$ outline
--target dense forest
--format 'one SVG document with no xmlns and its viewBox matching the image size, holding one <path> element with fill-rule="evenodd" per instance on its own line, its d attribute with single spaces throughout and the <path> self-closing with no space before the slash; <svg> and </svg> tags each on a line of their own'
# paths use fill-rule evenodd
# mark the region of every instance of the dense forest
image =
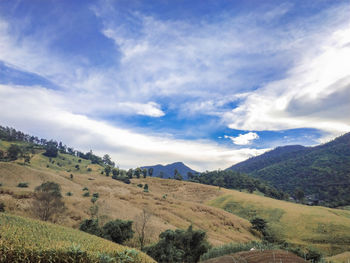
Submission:
<svg viewBox="0 0 350 263">
<path fill-rule="evenodd" d="M 302 190 L 308 203 L 322 205 L 333 207 L 350 205 L 350 132 L 328 143 L 313 147 L 292 146 L 280 147 L 264 154 L 233 166 L 227 169 L 243 172 L 245 172 L 252 177 L 262 179 L 270 183 L 277 188 L 287 192 L 294 196 Z"/>
<path fill-rule="evenodd" d="M 194 175 L 190 173 L 188 175 L 189 180 L 195 182 L 222 187 L 230 189 L 242 190 L 246 190 L 251 193 L 257 190 L 265 195 L 265 196 L 270 197 L 277 199 L 288 199 L 288 195 L 282 191 L 278 190 L 272 186 L 267 183 L 262 182 L 262 180 L 256 179 L 248 176 L 239 172 L 228 170 L 216 170 L 218 171 L 205 172 L 198 175 Z"/>
</svg>

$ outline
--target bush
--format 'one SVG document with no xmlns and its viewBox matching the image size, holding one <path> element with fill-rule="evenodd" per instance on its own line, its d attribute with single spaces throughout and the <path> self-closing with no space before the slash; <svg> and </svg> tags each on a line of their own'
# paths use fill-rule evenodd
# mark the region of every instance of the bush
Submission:
<svg viewBox="0 0 350 263">
<path fill-rule="evenodd" d="M 167 230 L 159 235 L 160 239 L 158 243 L 154 245 L 145 248 L 147 254 L 154 258 L 158 262 L 185 262 L 189 263 L 198 262 L 201 255 L 207 252 L 209 248 L 209 244 L 206 239 L 206 234 L 203 230 L 198 230 L 194 231 L 191 225 L 186 231 L 178 229 L 174 231 L 172 230 Z"/>
<path fill-rule="evenodd" d="M 2 182 L 1 184 L 0 182 L 0 187 L 3 186 Z"/>
<path fill-rule="evenodd" d="M 138 184 L 137 186 L 140 188 L 144 187 L 143 186 L 143 184 Z"/>
<path fill-rule="evenodd" d="M 72 192 L 68 192 L 67 191 L 66 196 L 72 196 L 74 194 Z"/>
<path fill-rule="evenodd" d="M 5 212 L 5 204 L 2 202 L 0 202 L 0 212 Z"/>
<path fill-rule="evenodd" d="M 86 187 L 85 187 L 81 190 L 85 191 L 89 191 L 90 190 Z"/>
<path fill-rule="evenodd" d="M 149 192 L 149 189 L 148 184 L 145 184 L 144 187 L 144 192 Z"/>
<path fill-rule="evenodd" d="M 23 188 L 27 188 L 28 187 L 28 183 L 24 182 L 22 182 L 18 184 L 17 187 Z"/>
<path fill-rule="evenodd" d="M 87 171 L 90 172 L 93 170 L 89 167 L 88 169 L 87 167 Z"/>
<path fill-rule="evenodd" d="M 111 221 L 105 224 L 102 229 L 103 233 L 103 237 L 117 243 L 121 244 L 127 240 L 133 237 L 134 232 L 132 229 L 132 221 L 126 221 L 118 219 L 117 220 Z"/>
<path fill-rule="evenodd" d="M 83 197 L 89 197 L 90 195 L 91 194 L 87 191 L 83 193 Z"/>
<path fill-rule="evenodd" d="M 99 193 L 93 193 L 93 195 L 92 196 L 96 198 L 99 198 Z"/>
<path fill-rule="evenodd" d="M 79 229 L 80 230 L 97 236 L 102 237 L 102 231 L 99 225 L 98 219 L 86 219 L 80 224 Z"/>
</svg>

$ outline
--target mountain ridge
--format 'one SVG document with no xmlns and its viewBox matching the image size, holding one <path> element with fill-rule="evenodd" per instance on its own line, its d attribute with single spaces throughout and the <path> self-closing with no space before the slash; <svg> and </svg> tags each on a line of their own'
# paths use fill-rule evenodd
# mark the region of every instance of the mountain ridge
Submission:
<svg viewBox="0 0 350 263">
<path fill-rule="evenodd" d="M 148 169 L 153 168 L 153 175 L 151 175 L 155 177 L 168 178 L 173 178 L 175 173 L 175 168 L 185 181 L 188 179 L 188 172 L 192 173 L 193 174 L 197 174 L 198 172 L 192 169 L 188 166 L 186 165 L 182 162 L 175 162 L 173 163 L 164 165 L 160 164 L 147 166 L 140 167 L 143 169 L 145 168 Z"/>
<path fill-rule="evenodd" d="M 317 202 L 314 204 L 321 204 L 333 207 L 335 206 L 350 205 L 350 196 L 347 194 L 350 190 L 350 133 L 347 133 L 329 142 L 316 146 L 311 147 L 297 146 L 288 146 L 280 147 L 232 166 L 227 169 L 246 173 L 251 176 L 257 178 L 267 181 L 277 188 L 292 194 L 300 188 L 307 195 L 311 196 Z"/>
</svg>

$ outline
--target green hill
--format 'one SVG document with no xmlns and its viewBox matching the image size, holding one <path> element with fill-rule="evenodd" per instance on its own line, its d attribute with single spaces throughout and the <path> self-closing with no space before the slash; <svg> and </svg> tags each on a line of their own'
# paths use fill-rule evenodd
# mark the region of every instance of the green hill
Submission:
<svg viewBox="0 0 350 263">
<path fill-rule="evenodd" d="M 4 213 L 0 213 L 0 262 L 53 262 L 104 262 L 103 259 L 111 259 L 107 262 L 121 262 L 121 259 L 130 256 L 130 262 L 139 262 L 150 263 L 154 261 L 143 253 L 114 243 L 104 239 L 76 230 L 44 222 L 8 214 Z"/>
<path fill-rule="evenodd" d="M 235 165 L 227 169 L 244 172 L 255 178 L 258 178 L 267 181 L 277 188 L 287 192 L 293 195 L 297 189 L 300 189 L 316 204 L 324 205 L 332 207 L 350 205 L 350 132 L 326 144 L 313 147 L 291 146 L 279 147 L 273 150 Z"/>
</svg>

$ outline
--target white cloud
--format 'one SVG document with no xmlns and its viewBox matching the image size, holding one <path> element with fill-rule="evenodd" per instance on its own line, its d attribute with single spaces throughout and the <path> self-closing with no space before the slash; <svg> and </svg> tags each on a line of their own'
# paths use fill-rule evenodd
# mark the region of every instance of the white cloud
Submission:
<svg viewBox="0 0 350 263">
<path fill-rule="evenodd" d="M 52 91 L 39 87 L 32 87 L 0 85 L 0 123 L 40 136 L 60 140 L 69 145 L 81 150 L 86 151 L 93 149 L 95 153 L 102 155 L 108 152 L 121 168 L 126 168 L 159 163 L 165 164 L 181 160 L 195 169 L 199 170 L 224 168 L 250 157 L 263 153 L 267 149 L 253 149 L 249 148 L 235 149 L 224 147 L 209 141 L 195 141 L 175 139 L 171 137 L 148 134 L 142 134 L 126 129 L 115 127 L 105 122 L 94 120 L 79 114 L 74 114 L 64 109 L 61 104 L 63 98 Z"/>
<path fill-rule="evenodd" d="M 259 138 L 258 134 L 253 132 L 248 132 L 250 133 L 243 134 L 239 134 L 239 136 L 235 137 L 226 135 L 223 137 L 231 139 L 234 144 L 239 145 L 248 145 L 252 143 L 255 140 Z"/>
<path fill-rule="evenodd" d="M 301 59 L 288 72 L 286 78 L 266 84 L 264 87 L 248 95 L 238 107 L 222 115 L 228 123 L 230 128 L 234 129 L 257 130 L 275 130 L 299 128 L 316 128 L 337 135 L 350 131 L 350 120 L 345 112 L 350 112 L 350 74 L 348 70 L 350 66 L 350 28 L 350 20 L 343 24 L 328 35 L 324 34 L 316 39 L 318 43 L 311 46 L 307 49 Z"/>
</svg>

